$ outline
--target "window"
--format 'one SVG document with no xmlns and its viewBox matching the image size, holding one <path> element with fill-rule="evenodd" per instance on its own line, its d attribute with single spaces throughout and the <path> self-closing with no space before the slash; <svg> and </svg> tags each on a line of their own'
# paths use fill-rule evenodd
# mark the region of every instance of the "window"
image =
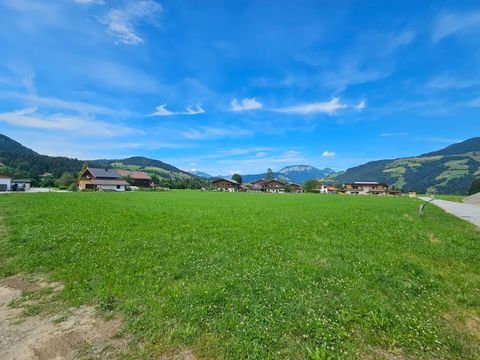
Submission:
<svg viewBox="0 0 480 360">
<path fill-rule="evenodd" d="M 120 189 L 121 187 L 122 186 L 118 185 L 117 184 L 116 189 Z"/>
</svg>

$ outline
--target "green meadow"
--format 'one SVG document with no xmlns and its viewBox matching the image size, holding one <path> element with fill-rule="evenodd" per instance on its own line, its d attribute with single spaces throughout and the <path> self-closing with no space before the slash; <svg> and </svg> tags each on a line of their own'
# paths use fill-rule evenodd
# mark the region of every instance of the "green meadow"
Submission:
<svg viewBox="0 0 480 360">
<path fill-rule="evenodd" d="M 121 335 L 130 338 L 131 348 L 128 358 L 156 358 L 188 348 L 199 359 L 409 359 L 480 359 L 480 233 L 471 225 L 449 215 L 432 205 L 427 206 L 425 217 L 418 217 L 419 199 L 306 194 L 213 193 L 189 191 L 172 191 L 160 193 L 61 193 L 4 195 L 0 197 L 1 238 L 0 243 L 0 277 L 21 273 L 46 274 L 51 280 L 62 281 L 66 286 L 59 295 L 65 306 L 95 305 L 101 312 L 119 314 L 125 319 Z"/>
</svg>

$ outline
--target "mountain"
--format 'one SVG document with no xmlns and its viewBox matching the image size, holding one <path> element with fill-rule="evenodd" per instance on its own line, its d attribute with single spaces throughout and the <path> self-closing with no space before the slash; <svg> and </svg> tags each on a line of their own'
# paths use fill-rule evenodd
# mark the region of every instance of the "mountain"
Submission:
<svg viewBox="0 0 480 360">
<path fill-rule="evenodd" d="M 190 173 L 200 177 L 207 178 L 207 179 L 209 178 L 213 178 L 213 176 L 207 173 L 200 171 L 191 171 Z"/>
<path fill-rule="evenodd" d="M 416 191 L 422 193 L 434 190 L 439 193 L 452 194 L 466 194 L 474 178 L 480 176 L 480 137 L 476 137 L 449 146 L 443 149 L 414 157 L 374 161 L 348 169 L 343 172 L 330 175 L 323 179 L 341 183 L 357 181 L 379 181 L 384 182 L 404 191 Z"/>
<path fill-rule="evenodd" d="M 78 173 L 82 167 L 84 161 L 65 157 L 54 157 L 45 155 L 41 155 L 10 138 L 4 135 L 0 134 L 0 173 L 8 174 L 20 178 L 24 178 L 39 179 L 42 174 L 47 173 L 51 173 L 54 178 L 58 178 L 65 172 Z M 143 157 L 131 157 L 126 159 L 112 160 L 103 159 L 89 161 L 90 166 L 107 167 L 144 171 L 152 175 L 156 175 L 161 179 L 179 181 L 192 181 L 198 179 L 198 177 L 190 173 L 181 170 L 171 165 L 158 160 L 150 159 Z"/>
<path fill-rule="evenodd" d="M 329 175 L 335 173 L 332 169 L 326 168 L 322 170 L 308 165 L 291 165 L 283 168 L 277 172 L 274 172 L 274 177 L 281 181 L 292 183 L 297 183 L 302 184 L 306 181 L 310 179 L 321 178 Z M 242 175 L 242 180 L 246 183 L 266 178 L 266 172 L 261 174 L 247 175 Z"/>
<path fill-rule="evenodd" d="M 292 166 L 288 166 L 283 168 L 278 172 L 283 176 L 293 182 L 301 184 L 310 179 L 320 178 L 335 173 L 335 171 L 329 168 L 326 168 L 322 170 L 308 165 L 294 165 Z"/>
<path fill-rule="evenodd" d="M 12 153 L 23 154 L 38 155 L 37 153 L 14 140 L 2 134 L 0 134 L 0 153 Z"/>
</svg>

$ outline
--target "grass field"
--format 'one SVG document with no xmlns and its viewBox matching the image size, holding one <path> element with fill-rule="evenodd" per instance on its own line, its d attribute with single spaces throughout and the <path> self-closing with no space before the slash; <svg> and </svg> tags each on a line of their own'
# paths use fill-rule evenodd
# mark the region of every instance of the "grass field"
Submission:
<svg viewBox="0 0 480 360">
<path fill-rule="evenodd" d="M 161 193 L 80 193 L 4 195 L 0 197 L 0 213 L 6 226 L 0 242 L 0 276 L 26 272 L 43 273 L 66 284 L 60 296 L 67 305 L 94 304 L 99 308 L 124 314 L 125 334 L 131 337 L 133 344 L 143 344 L 130 353 L 131 358 L 153 358 L 182 349 L 190 349 L 198 358 L 317 359 L 385 358 L 480 359 L 480 233 L 471 225 L 448 215 L 434 206 L 428 208 L 424 218 L 417 217 L 419 201 L 415 199 L 347 196 L 242 194 L 173 191 Z"/>
<path fill-rule="evenodd" d="M 465 197 L 465 195 L 443 195 L 439 194 L 441 195 L 435 195 L 435 198 L 456 202 L 457 202 L 461 203 Z"/>
</svg>

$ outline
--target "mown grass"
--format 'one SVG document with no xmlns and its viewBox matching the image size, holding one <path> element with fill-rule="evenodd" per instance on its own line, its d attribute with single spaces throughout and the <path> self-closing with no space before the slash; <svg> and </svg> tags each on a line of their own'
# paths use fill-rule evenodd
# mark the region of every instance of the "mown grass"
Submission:
<svg viewBox="0 0 480 360">
<path fill-rule="evenodd" d="M 457 202 L 461 203 L 465 197 L 465 195 L 445 195 L 439 194 L 434 196 L 436 198 L 449 201 Z"/>
<path fill-rule="evenodd" d="M 480 235 L 472 226 L 431 206 L 422 219 L 417 216 L 419 200 L 403 198 L 359 197 L 349 196 L 238 194 L 174 191 L 162 193 L 80 193 L 7 195 L 0 198 L 0 210 L 10 232 L 0 241 L 0 275 L 28 272 L 44 273 L 64 282 L 63 299 L 70 305 L 97 304 L 100 309 L 123 313 L 126 331 L 138 346 L 128 355 L 132 358 L 152 358 L 189 349 L 199 358 L 317 359 L 386 358 L 389 354 L 417 358 L 473 359 L 480 357 L 478 328 L 472 325 L 480 315 Z"/>
</svg>

